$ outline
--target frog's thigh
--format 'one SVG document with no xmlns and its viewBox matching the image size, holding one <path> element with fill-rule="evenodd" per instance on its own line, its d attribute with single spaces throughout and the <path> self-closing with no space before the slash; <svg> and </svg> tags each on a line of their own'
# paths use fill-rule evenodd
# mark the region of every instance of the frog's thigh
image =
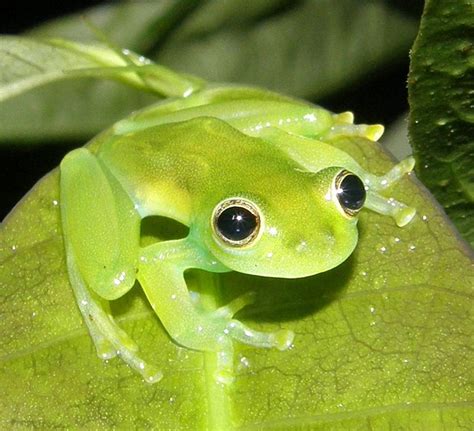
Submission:
<svg viewBox="0 0 474 431">
<path fill-rule="evenodd" d="M 70 152 L 61 162 L 60 196 L 62 225 L 67 252 L 72 253 L 78 270 L 86 285 L 104 298 L 110 300 L 120 297 L 132 287 L 135 281 L 139 244 L 140 219 L 131 200 L 118 182 L 102 165 L 100 161 L 84 147 Z"/>
<path fill-rule="evenodd" d="M 85 322 L 96 347 L 99 358 L 108 359 L 118 354 L 126 363 L 141 374 L 146 381 L 154 383 L 161 378 L 161 373 L 141 359 L 136 353 L 137 347 L 124 331 L 115 323 L 109 311 L 108 299 L 113 299 L 122 295 L 131 288 L 135 280 L 139 243 L 139 219 L 130 200 L 118 183 L 101 165 L 99 161 L 87 149 L 81 148 L 68 154 L 61 163 L 61 177 L 60 181 L 61 195 L 61 213 L 68 268 L 69 279 Z"/>
</svg>

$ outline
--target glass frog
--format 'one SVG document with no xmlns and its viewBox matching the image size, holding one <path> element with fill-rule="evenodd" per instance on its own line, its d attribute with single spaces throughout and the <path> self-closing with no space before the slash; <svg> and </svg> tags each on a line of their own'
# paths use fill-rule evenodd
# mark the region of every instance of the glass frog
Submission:
<svg viewBox="0 0 474 431">
<path fill-rule="evenodd" d="M 383 176 L 376 176 L 362 168 L 348 153 L 331 145 L 331 141 L 350 135 L 376 141 L 384 131 L 381 125 L 354 125 L 352 113 L 334 114 L 320 107 L 260 89 L 220 86 L 164 101 L 131 115 L 94 139 L 86 147 L 74 150 L 65 156 L 60 167 L 60 191 L 61 213 L 70 282 L 91 337 L 101 358 L 108 359 L 117 355 L 151 384 L 163 377 L 156 368 L 142 359 L 135 342 L 114 322 L 108 303 L 126 294 L 137 280 L 167 332 L 176 343 L 187 348 L 216 353 L 216 381 L 227 385 L 233 380 L 233 341 L 261 348 L 287 349 L 294 342 L 291 329 L 267 333 L 254 330 L 232 316 L 252 300 L 244 295 L 213 311 L 205 311 L 187 289 L 183 272 L 192 268 L 218 273 L 236 271 L 257 276 L 299 278 L 327 271 L 342 263 L 356 247 L 358 238 L 357 223 L 358 213 L 364 208 L 392 217 L 399 226 L 407 224 L 415 214 L 415 209 L 383 195 L 383 191 L 413 169 L 414 160 L 409 158 L 397 164 Z M 142 219 L 152 215 L 168 217 L 190 227 L 186 238 L 159 242 L 146 246 L 140 246 L 140 224 Z"/>
</svg>

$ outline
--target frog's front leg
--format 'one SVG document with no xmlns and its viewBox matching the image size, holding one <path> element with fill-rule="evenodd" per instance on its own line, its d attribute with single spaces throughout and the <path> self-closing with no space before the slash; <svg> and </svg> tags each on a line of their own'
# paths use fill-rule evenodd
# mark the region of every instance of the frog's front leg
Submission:
<svg viewBox="0 0 474 431">
<path fill-rule="evenodd" d="M 218 263 L 188 239 L 156 243 L 143 249 L 141 255 L 138 276 L 141 285 L 154 310 L 172 339 L 182 346 L 201 351 L 215 352 L 217 356 L 217 368 L 214 376 L 219 383 L 230 383 L 233 379 L 233 339 L 257 347 L 276 348 L 283 350 L 291 345 L 293 338 L 293 332 L 284 330 L 271 333 L 255 331 L 233 318 L 233 314 L 252 301 L 248 296 L 238 298 L 227 305 L 210 312 L 199 309 L 190 295 L 184 279 L 184 270 L 191 268 L 198 268 L 214 272 L 226 272 L 227 268 Z"/>
<path fill-rule="evenodd" d="M 138 349 L 135 343 L 114 321 L 110 313 L 108 300 L 115 299 L 125 294 L 134 284 L 137 268 L 137 260 L 139 252 L 139 240 L 140 218 L 134 208 L 133 204 L 116 179 L 112 176 L 98 159 L 84 147 L 70 152 L 61 162 L 60 194 L 62 227 L 66 251 L 69 280 L 76 297 L 77 303 L 99 355 L 103 359 L 109 359 L 118 354 L 130 366 L 140 372 L 148 382 L 158 381 L 161 377 L 160 373 L 140 358 L 136 353 Z"/>
</svg>

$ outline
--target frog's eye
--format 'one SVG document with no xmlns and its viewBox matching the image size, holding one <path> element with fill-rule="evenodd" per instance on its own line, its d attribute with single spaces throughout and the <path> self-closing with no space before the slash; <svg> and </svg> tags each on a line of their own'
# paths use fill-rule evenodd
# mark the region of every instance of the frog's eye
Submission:
<svg viewBox="0 0 474 431">
<path fill-rule="evenodd" d="M 213 218 L 213 224 L 214 230 L 219 238 L 225 243 L 234 246 L 240 246 L 249 245 L 257 236 L 260 230 L 261 222 L 260 212 L 256 206 L 251 201 L 235 198 L 226 200 L 218 204 L 214 211 Z"/>
<path fill-rule="evenodd" d="M 354 174 L 346 170 L 342 170 L 335 178 L 334 183 L 334 192 L 340 207 L 346 215 L 352 217 L 356 215 L 363 206 L 366 198 L 366 192 L 364 184 L 360 178 Z"/>
</svg>

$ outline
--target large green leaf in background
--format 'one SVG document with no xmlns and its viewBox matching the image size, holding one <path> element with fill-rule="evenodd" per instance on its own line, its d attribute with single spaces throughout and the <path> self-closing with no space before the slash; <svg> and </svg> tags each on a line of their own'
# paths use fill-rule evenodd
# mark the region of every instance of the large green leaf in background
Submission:
<svg viewBox="0 0 474 431">
<path fill-rule="evenodd" d="M 0 234 L 0 331 L 2 335 L 0 367 L 0 428 L 100 428 L 213 429 L 217 430 L 254 429 L 345 429 L 462 430 L 474 427 L 472 358 L 473 326 L 472 288 L 473 282 L 472 257 L 419 183 L 405 179 L 394 190 L 395 197 L 419 209 L 416 219 L 404 228 L 397 228 L 391 219 L 364 210 L 359 224 L 361 236 L 356 252 L 343 265 L 327 273 L 301 280 L 277 280 L 233 274 L 224 275 L 218 280 L 208 278 L 204 272 L 191 274 L 190 284 L 195 290 L 214 285 L 217 303 L 224 303 L 249 289 L 257 292 L 257 300 L 242 316 L 251 326 L 263 329 L 288 328 L 297 332 L 293 349 L 283 352 L 236 346 L 237 381 L 227 389 L 216 384 L 211 376 L 214 356 L 179 348 L 169 339 L 138 288 L 113 304 L 113 313 L 141 347 L 144 357 L 162 368 L 165 378 L 155 385 L 147 385 L 117 358 L 105 363 L 96 356 L 67 281 L 58 209 L 58 171 L 43 179 L 6 220 Z M 390 166 L 377 144 L 343 138 L 338 144 L 375 172 L 382 173 Z"/>
<path fill-rule="evenodd" d="M 422 20 L 419 34 L 413 48 L 409 85 L 411 111 L 409 129 L 415 156 L 420 162 L 417 167 L 417 172 L 421 179 L 434 194 L 467 240 L 474 246 L 474 2 L 470 0 L 428 0 Z"/>
<path fill-rule="evenodd" d="M 164 65 L 214 81 L 241 82 L 260 85 L 290 94 L 314 99 L 347 87 L 368 72 L 406 55 L 416 33 L 417 21 L 403 15 L 384 1 L 332 0 L 312 1 L 275 0 L 191 1 L 187 0 L 143 1 L 112 3 L 92 9 L 84 14 L 111 38 L 117 45 L 134 50 Z M 0 143 L 36 141 L 62 142 L 66 139 L 87 139 L 127 113 L 152 102 L 149 96 L 113 83 L 93 81 L 83 82 L 55 83 L 4 103 L 0 112 Z M 95 36 L 83 21 L 82 14 L 61 19 L 28 33 L 35 37 L 63 37 L 84 42 L 93 41 Z"/>
</svg>

